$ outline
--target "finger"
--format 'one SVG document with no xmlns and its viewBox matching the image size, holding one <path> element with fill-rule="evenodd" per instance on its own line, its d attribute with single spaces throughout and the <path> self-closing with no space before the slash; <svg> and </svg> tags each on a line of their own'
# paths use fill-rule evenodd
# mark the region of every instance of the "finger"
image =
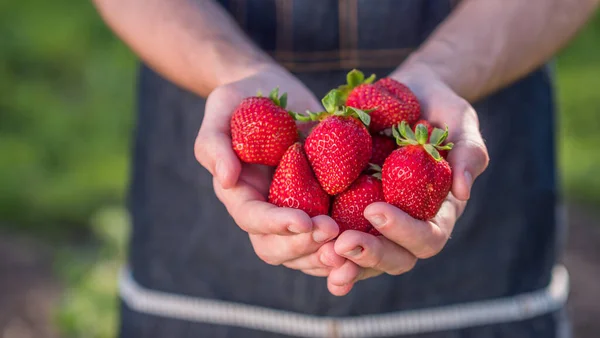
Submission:
<svg viewBox="0 0 600 338">
<path fill-rule="evenodd" d="M 487 168 L 489 161 L 488 152 L 478 127 L 478 122 L 476 114 L 472 108 L 465 114 L 462 125 L 462 133 L 455 142 L 453 149 L 449 153 L 448 160 L 453 170 L 452 192 L 457 199 L 465 201 L 469 199 L 472 185 L 475 179 Z"/>
<path fill-rule="evenodd" d="M 335 243 L 335 252 L 339 255 L 348 258 L 358 265 L 364 268 L 369 268 L 381 271 L 391 275 L 399 275 L 411 270 L 416 264 L 417 258 L 405 249 L 385 238 L 381 236 L 376 237 L 371 235 L 356 231 L 346 231 L 338 237 Z"/>
<path fill-rule="evenodd" d="M 312 276 L 319 277 L 327 277 L 329 274 L 331 270 L 331 268 L 315 268 L 317 269 L 300 270 L 304 273 Z"/>
<path fill-rule="evenodd" d="M 326 215 L 314 217 L 313 222 L 315 228 L 313 232 L 299 234 L 291 236 L 267 235 L 250 235 L 251 242 L 257 255 L 264 261 L 272 265 L 279 265 L 297 259 L 301 257 L 310 255 L 318 251 L 321 246 L 328 241 L 336 237 L 338 232 L 337 224 Z M 321 232 L 327 235 L 322 237 L 315 236 L 315 234 Z M 330 257 L 328 252 L 326 259 L 335 259 L 335 257 Z"/>
<path fill-rule="evenodd" d="M 400 246 L 405 248 L 418 258 L 429 258 L 439 253 L 448 239 L 451 229 L 442 228 L 432 221 L 426 221 L 416 220 L 401 210 L 389 204 L 381 202 L 370 204 L 365 210 L 364 215 L 382 235 Z M 453 226 L 454 221 L 452 224 L 446 224 L 447 228 Z"/>
<path fill-rule="evenodd" d="M 335 296 L 344 296 L 348 294 L 352 289 L 354 285 L 355 284 L 349 284 L 340 286 L 338 285 L 333 284 L 328 280 L 327 284 L 329 292 Z"/>
<path fill-rule="evenodd" d="M 337 286 L 345 286 L 352 283 L 360 278 L 360 274 L 362 273 L 364 269 L 360 267 L 352 261 L 348 260 L 341 266 L 337 268 L 333 268 L 328 278 L 328 283 Z"/>
<path fill-rule="evenodd" d="M 333 242 L 328 242 L 319 248 L 315 253 L 288 261 L 283 263 L 283 265 L 289 268 L 297 270 L 302 270 L 322 268 L 330 269 L 334 267 L 340 267 L 346 260 L 335 252 Z"/>
<path fill-rule="evenodd" d="M 264 201 L 266 199 L 258 191 L 245 182 L 241 181 L 233 187 L 229 189 L 224 189 L 215 179 L 214 184 L 215 192 L 228 211 L 240 228 L 245 231 L 252 234 L 267 234 L 290 235 L 304 233 L 310 233 L 313 229 L 313 223 L 309 216 L 301 210 L 289 208 L 281 208 Z"/>
<path fill-rule="evenodd" d="M 221 184 L 226 189 L 231 188 L 236 182 L 241 171 L 241 163 L 233 150 L 230 135 L 230 118 L 235 108 L 234 102 L 241 102 L 242 96 L 230 90 L 216 90 L 208 97 L 206 104 L 205 113 L 200 130 L 196 139 L 194 150 L 196 158 L 212 175 L 216 177 Z"/>
</svg>

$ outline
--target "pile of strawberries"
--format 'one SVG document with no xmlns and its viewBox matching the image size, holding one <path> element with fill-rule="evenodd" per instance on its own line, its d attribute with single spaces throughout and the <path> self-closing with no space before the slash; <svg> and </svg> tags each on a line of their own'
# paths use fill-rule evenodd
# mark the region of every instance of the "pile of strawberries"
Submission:
<svg viewBox="0 0 600 338">
<path fill-rule="evenodd" d="M 319 215 L 329 215 L 340 225 L 340 232 L 351 229 L 378 235 L 379 234 L 363 216 L 364 209 L 373 202 L 384 201 L 397 207 L 417 219 L 428 220 L 436 215 L 451 188 L 451 168 L 445 159 L 453 144 L 445 143 L 449 130 L 434 128 L 428 121 L 420 120 L 421 110 L 419 102 L 409 88 L 391 78 L 384 78 L 375 82 L 375 75 L 366 79 L 361 71 L 353 70 L 347 75 L 347 84 L 330 91 L 322 100 L 325 112 L 308 112 L 304 115 L 286 110 L 287 94 L 279 95 L 277 88 L 267 97 L 250 97 L 243 100 L 236 109 L 231 120 L 232 145 L 239 158 L 246 163 L 277 166 L 271 183 L 268 200 L 277 206 L 301 209 L 312 217 Z M 305 138 L 301 137 L 297 124 L 318 121 Z M 387 136 L 390 129 L 394 138 Z"/>
</svg>

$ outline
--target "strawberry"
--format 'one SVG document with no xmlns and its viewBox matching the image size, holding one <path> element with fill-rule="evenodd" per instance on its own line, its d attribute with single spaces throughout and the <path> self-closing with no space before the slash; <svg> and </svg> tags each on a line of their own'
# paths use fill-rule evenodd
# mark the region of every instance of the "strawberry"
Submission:
<svg viewBox="0 0 600 338">
<path fill-rule="evenodd" d="M 423 124 L 426 128 L 429 135 L 432 133 L 434 128 L 432 124 L 426 120 L 422 119 L 413 124 L 413 131 L 416 132 L 417 125 L 419 124 Z"/>
<path fill-rule="evenodd" d="M 305 151 L 317 178 L 324 190 L 332 196 L 345 190 L 360 174 L 367 166 L 372 153 L 372 142 L 370 134 L 364 124 L 368 125 L 370 121 L 369 115 L 358 109 L 339 106 L 341 92 L 332 89 L 322 100 L 326 112 L 316 114 L 310 113 L 308 117 L 300 117 L 301 120 L 307 118 L 320 120 L 319 124 L 313 129 L 306 139 L 305 144 Z"/>
<path fill-rule="evenodd" d="M 285 109 L 288 95 L 284 93 L 280 98 L 277 87 L 270 94 L 268 98 L 259 96 L 246 98 L 238 105 L 232 116 L 230 125 L 233 149 L 241 160 L 247 163 L 276 166 L 287 149 L 298 140 L 298 132 L 294 119 Z"/>
<path fill-rule="evenodd" d="M 327 215 L 329 210 L 330 200 L 329 196 L 321 187 L 315 177 L 304 151 L 301 143 L 297 142 L 287 149 L 275 171 L 269 191 L 269 202 L 280 207 L 288 207 L 302 210 L 312 217 L 319 215 Z"/>
<path fill-rule="evenodd" d="M 382 166 L 385 160 L 389 155 L 393 151 L 397 148 L 396 142 L 392 138 L 382 135 L 372 135 L 372 155 L 370 161 L 370 163 Z"/>
<path fill-rule="evenodd" d="M 431 135 L 431 141 L 429 141 L 429 135 L 424 125 L 418 125 L 415 134 L 404 121 L 398 128 L 393 129 L 394 136 L 401 147 L 393 152 L 384 163 L 382 171 L 382 179 L 385 201 L 401 209 L 414 218 L 422 220 L 429 220 L 436 215 L 451 188 L 452 171 L 447 161 L 440 156 L 438 150 L 448 150 L 452 148 L 452 143 L 442 145 L 448 135 L 448 130 L 434 129 Z"/>
<path fill-rule="evenodd" d="M 353 70 L 347 74 L 347 84 L 339 87 L 346 99 L 345 103 L 347 106 L 369 111 L 371 118 L 370 131 L 375 133 L 391 127 L 403 121 L 406 121 L 411 124 L 418 120 L 420 115 L 420 106 L 414 94 L 405 86 L 390 78 L 385 78 L 373 84 L 375 74 L 366 79 L 363 73 L 357 70 Z"/>
<path fill-rule="evenodd" d="M 333 201 L 332 207 L 331 216 L 339 226 L 341 232 L 348 230 L 356 230 L 373 234 L 374 235 L 381 235 L 370 223 L 364 216 L 364 209 L 373 202 L 384 201 L 383 189 L 380 179 L 369 175 L 361 175 L 348 189 L 336 196 Z"/>
<path fill-rule="evenodd" d="M 427 131 L 429 135 L 431 135 L 434 129 L 434 127 L 431 123 L 426 120 L 422 120 L 424 119 L 417 121 L 413 126 L 413 131 L 416 132 L 417 125 L 422 124 L 427 128 Z M 447 158 L 449 151 L 447 150 L 439 150 L 440 155 L 445 159 L 447 159 Z"/>
<path fill-rule="evenodd" d="M 379 80 L 374 85 L 384 88 L 400 100 L 403 101 L 406 106 L 408 106 L 408 110 L 412 112 L 416 115 L 415 120 L 419 118 L 421 111 L 421 107 L 419 102 L 417 98 L 413 92 L 405 85 L 391 78 L 387 77 Z"/>
</svg>

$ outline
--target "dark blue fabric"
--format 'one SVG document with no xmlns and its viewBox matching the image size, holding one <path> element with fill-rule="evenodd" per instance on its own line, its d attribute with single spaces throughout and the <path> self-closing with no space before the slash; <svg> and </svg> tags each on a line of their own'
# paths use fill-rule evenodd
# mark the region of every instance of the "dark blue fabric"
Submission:
<svg viewBox="0 0 600 338">
<path fill-rule="evenodd" d="M 143 66 L 140 71 L 138 99 L 139 106 L 130 201 L 133 224 L 130 258 L 134 279 L 144 287 L 179 294 L 225 300 L 315 315 L 350 316 L 422 308 L 508 296 L 541 288 L 549 284 L 550 272 L 560 248 L 554 209 L 557 198 L 554 147 L 554 110 L 552 81 L 545 66 L 516 83 L 475 104 L 491 158 L 490 166 L 474 185 L 471 199 L 446 248 L 436 257 L 419 262 L 413 271 L 399 277 L 381 276 L 358 284 L 347 297 L 333 297 L 327 290 L 325 280 L 280 267 L 269 266 L 256 258 L 246 234 L 238 228 L 214 194 L 211 175 L 196 162 L 193 153 L 194 140 L 202 120 L 205 100 L 180 88 Z M 384 77 L 429 35 L 450 11 L 453 2 L 445 0 L 354 1 L 296 0 L 229 0 L 223 3 L 254 41 L 291 69 L 318 97 L 343 82 L 348 68 L 356 66 Z M 211 325 L 193 324 L 133 313 L 124 306 L 121 337 L 270 337 L 274 335 L 253 333 Z M 553 337 L 556 323 L 552 315 L 535 320 L 446 333 L 433 334 L 422 337 Z"/>
</svg>

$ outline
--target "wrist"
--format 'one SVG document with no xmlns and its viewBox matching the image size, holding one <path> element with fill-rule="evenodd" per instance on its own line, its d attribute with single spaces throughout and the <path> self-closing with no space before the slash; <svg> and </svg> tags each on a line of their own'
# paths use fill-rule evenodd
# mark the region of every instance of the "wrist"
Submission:
<svg viewBox="0 0 600 338">
<path fill-rule="evenodd" d="M 214 45 L 213 57 L 216 65 L 213 69 L 213 73 L 215 86 L 220 86 L 239 81 L 240 80 L 263 72 L 278 71 L 282 68 L 267 55 L 252 46 L 241 48 L 233 48 L 234 46 L 228 43 L 224 46 Z M 239 50 L 245 50 L 243 53 Z"/>
</svg>

